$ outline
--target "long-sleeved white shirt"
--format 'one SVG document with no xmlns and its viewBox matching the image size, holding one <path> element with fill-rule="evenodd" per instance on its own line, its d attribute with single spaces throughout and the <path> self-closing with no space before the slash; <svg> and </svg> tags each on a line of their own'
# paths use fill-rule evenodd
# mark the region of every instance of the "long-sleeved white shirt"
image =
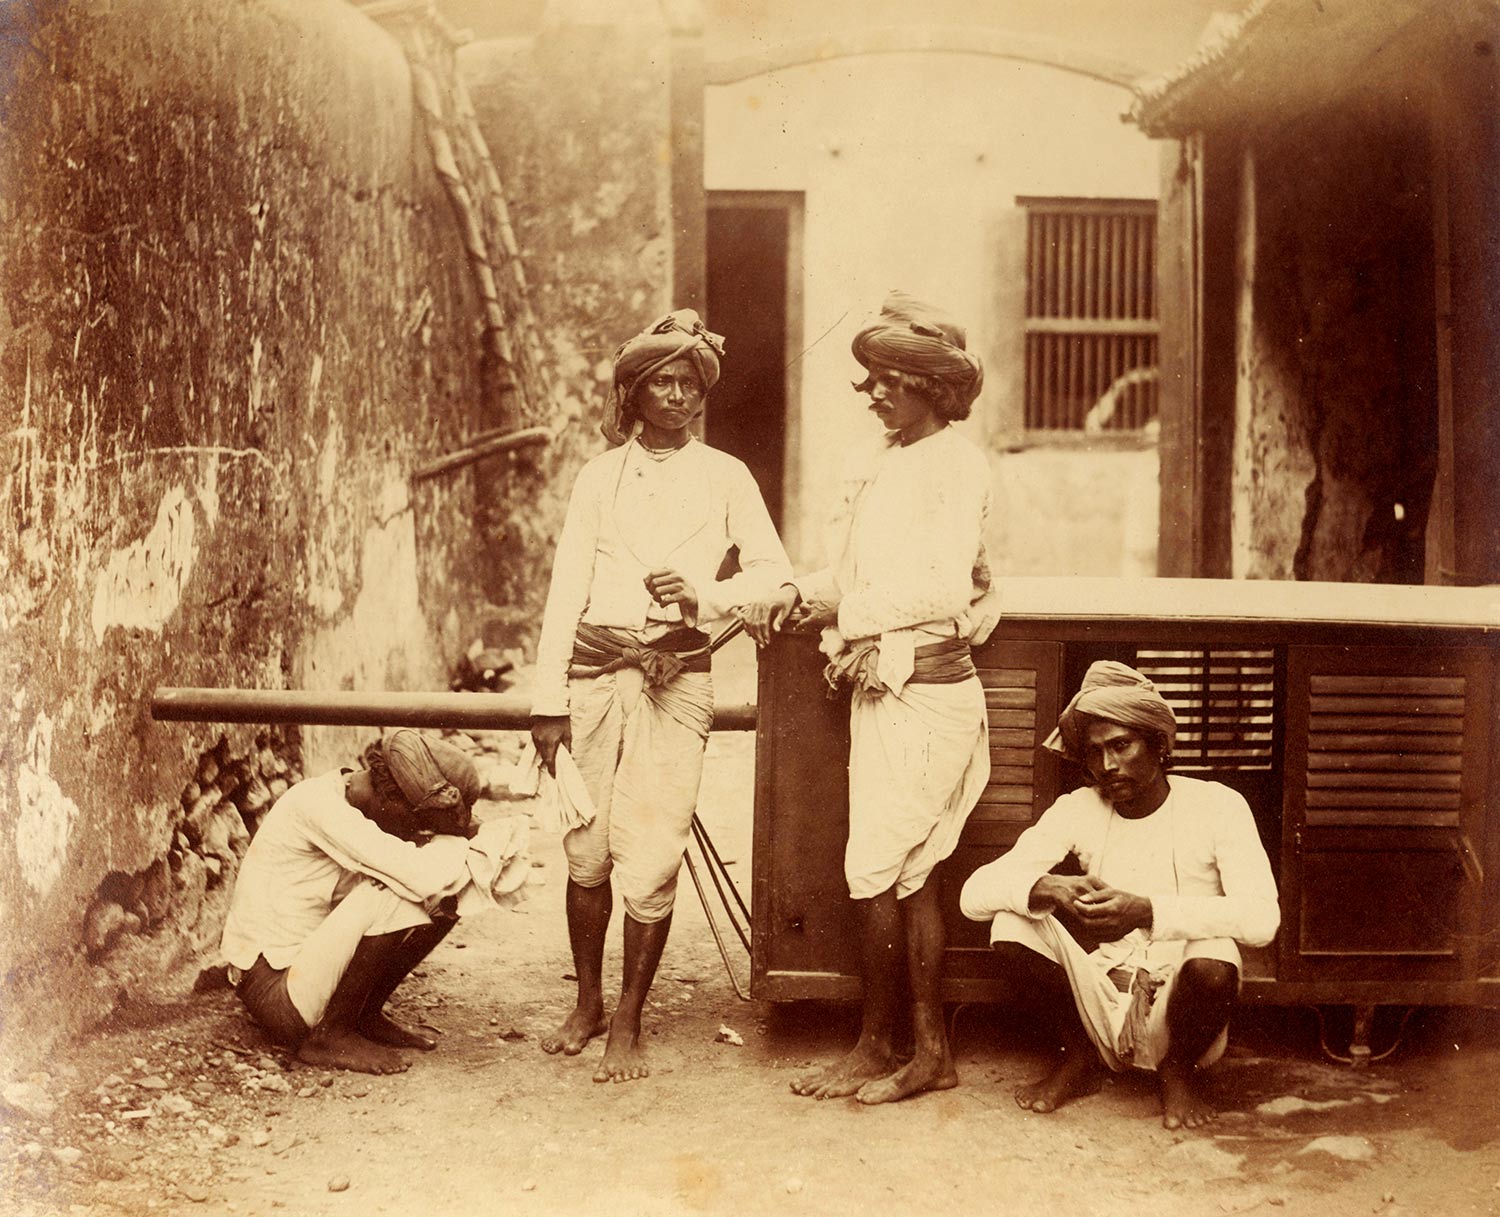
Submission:
<svg viewBox="0 0 1500 1217">
<path fill-rule="evenodd" d="M 962 912 L 972 920 L 990 920 L 1001 910 L 1035 918 L 1045 914 L 1029 908 L 1034 883 L 1071 853 L 1076 854 L 1087 873 L 1152 901 L 1153 922 L 1142 934 L 1147 941 L 1229 938 L 1254 947 L 1270 943 L 1280 923 L 1276 884 L 1249 807 L 1240 793 L 1220 783 L 1169 774 L 1170 801 L 1142 820 L 1124 821 L 1093 787 L 1084 787 L 1061 796 L 1006 854 L 975 871 L 964 885 L 960 900 Z M 1170 865 L 1161 867 L 1167 881 L 1152 890 L 1139 891 L 1111 878 L 1111 837 L 1135 828 L 1162 832 L 1160 847 L 1171 850 Z"/>
<path fill-rule="evenodd" d="M 888 435 L 854 455 L 841 481 L 838 501 L 830 520 L 828 544 L 831 566 L 794 580 L 803 600 L 838 604 L 838 633 L 850 641 L 917 626 L 945 636 L 967 636 L 967 609 L 989 583 L 983 547 L 983 529 L 990 499 L 990 468 L 982 451 L 950 425 L 914 443 L 903 447 Z"/>
<path fill-rule="evenodd" d="M 740 460 L 694 440 L 664 461 L 654 461 L 634 440 L 588 461 L 577 477 L 557 549 L 537 653 L 532 709 L 535 715 L 566 715 L 569 709 L 568 670 L 578 623 L 635 631 L 648 639 L 684 623 L 679 605 L 657 605 L 646 589 L 644 579 L 651 569 L 675 568 L 692 584 L 699 601 L 695 625 L 704 626 L 727 615 L 731 609 L 767 595 L 791 578 L 791 568 L 752 474 Z M 717 576 L 730 547 L 738 547 L 739 572 L 722 581 Z"/>
<path fill-rule="evenodd" d="M 336 896 L 352 878 L 363 875 L 377 880 L 405 899 L 422 902 L 457 890 L 470 877 L 467 869 L 468 839 L 442 835 L 420 846 L 384 832 L 345 798 L 346 773 L 337 770 L 297 783 L 281 796 L 260 824 L 240 866 L 222 940 L 223 957 L 229 964 L 247 971 L 262 954 L 273 969 L 289 966 L 301 945 L 332 911 Z"/>
</svg>

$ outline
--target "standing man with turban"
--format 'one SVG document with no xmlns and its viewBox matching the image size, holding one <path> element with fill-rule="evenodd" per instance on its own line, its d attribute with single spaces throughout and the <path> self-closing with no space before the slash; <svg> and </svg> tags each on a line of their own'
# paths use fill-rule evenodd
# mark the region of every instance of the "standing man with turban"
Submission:
<svg viewBox="0 0 1500 1217">
<path fill-rule="evenodd" d="M 258 826 L 239 869 L 221 944 L 231 980 L 251 1016 L 275 1039 L 310 1064 L 380 1074 L 406 1069 L 398 1048 L 431 1049 L 436 1041 L 387 1018 L 382 1008 L 398 986 L 453 928 L 458 913 L 515 892 L 527 875 L 525 823 L 518 818 L 472 830 L 471 811 L 481 784 L 469 756 L 439 739 L 400 728 L 368 752 L 365 770 L 338 769 L 297 783 L 280 797 Z"/>
<path fill-rule="evenodd" d="M 690 430 L 719 374 L 723 344 L 691 310 L 678 310 L 622 345 L 615 355 L 611 418 L 604 431 L 616 446 L 590 461 L 578 474 L 557 550 L 537 655 L 531 734 L 542 762 L 555 775 L 557 749 L 566 746 L 576 761 L 596 812 L 592 821 L 566 832 L 568 929 L 578 983 L 575 1008 L 541 1046 L 550 1053 L 578 1054 L 593 1036 L 610 1033 L 594 1081 L 625 1081 L 649 1074 L 640 1040 L 642 1009 L 668 936 L 679 870 L 696 804 L 713 706 L 708 627 L 790 577 L 790 567 L 754 479 L 741 461 L 695 440 Z M 624 959 L 621 997 L 612 1017 L 605 1019 L 601 965 L 616 883 L 624 901 Z M 738 548 L 739 573 L 720 578 L 730 549 Z"/>
<path fill-rule="evenodd" d="M 983 382 L 980 360 L 966 349 L 965 330 L 930 305 L 893 292 L 878 315 L 853 340 L 853 355 L 868 373 L 857 386 L 886 432 L 855 455 L 842 482 L 828 540 L 833 566 L 797 579 L 744 614 L 752 636 L 762 645 L 800 605 L 801 619 L 822 625 L 829 683 L 851 686 L 849 825 L 844 867 L 850 894 L 861 914 L 862 1031 L 851 1053 L 791 1083 L 793 1092 L 818 1098 L 852 1095 L 869 1105 L 958 1084 L 943 1020 L 940 986 L 945 937 L 935 869 L 952 851 L 990 773 L 985 698 L 969 652 L 995 624 L 982 536 L 990 492 L 990 469 L 984 454 L 950 424 L 967 416 Z M 910 988 L 916 1054 L 903 1063 L 893 1041 L 901 993 Z"/>
<path fill-rule="evenodd" d="M 1199 1088 L 1197 1070 L 1222 1056 L 1240 979 L 1239 942 L 1258 947 L 1270 943 L 1279 925 L 1277 888 L 1251 812 L 1243 797 L 1223 784 L 1166 773 L 1176 734 L 1175 713 L 1147 678 L 1120 662 L 1094 662 L 1045 746 L 1086 767 L 1092 784 L 1063 795 L 998 859 L 974 872 L 963 889 L 960 906 L 969 919 L 993 921 L 992 943 L 1037 1019 L 1058 1027 L 1061 1059 L 1045 1078 L 1016 1090 L 1019 1106 L 1043 1114 L 1097 1087 L 1102 1064 L 1118 1072 L 1133 1067 L 1158 1070 L 1165 1128 L 1196 1127 L 1215 1115 Z M 1071 853 L 1085 873 L 1068 877 L 1051 871 Z"/>
</svg>

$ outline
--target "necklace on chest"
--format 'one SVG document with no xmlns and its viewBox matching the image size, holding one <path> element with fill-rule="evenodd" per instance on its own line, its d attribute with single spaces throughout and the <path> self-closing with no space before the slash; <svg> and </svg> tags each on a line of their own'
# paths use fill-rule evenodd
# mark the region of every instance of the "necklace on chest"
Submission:
<svg viewBox="0 0 1500 1217">
<path fill-rule="evenodd" d="M 662 464 L 686 448 L 687 444 L 662 448 L 654 448 L 647 445 L 637 437 L 636 446 L 649 461 L 656 464 Z M 637 477 L 645 476 L 645 467 L 637 463 L 635 473 Z"/>
</svg>

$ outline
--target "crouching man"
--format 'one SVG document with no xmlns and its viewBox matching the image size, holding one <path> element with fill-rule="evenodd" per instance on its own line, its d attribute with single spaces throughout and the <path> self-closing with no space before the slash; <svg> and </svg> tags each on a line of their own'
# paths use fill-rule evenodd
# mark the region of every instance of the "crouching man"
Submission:
<svg viewBox="0 0 1500 1217">
<path fill-rule="evenodd" d="M 1197 1071 L 1221 1057 L 1240 981 L 1239 944 L 1264 946 L 1279 928 L 1279 910 L 1274 879 L 1249 807 L 1238 793 L 1221 784 L 1166 773 L 1177 727 L 1174 713 L 1149 680 L 1123 663 L 1094 662 L 1045 746 L 1086 766 L 1092 784 L 1061 796 L 1002 858 L 975 871 L 962 890 L 962 911 L 973 920 L 992 920 L 992 946 L 1004 955 L 1007 973 L 1036 1018 L 1057 1029 L 1062 1055 L 1048 1076 L 1015 1091 L 1019 1106 L 1042 1114 L 1097 1088 L 1103 1065 L 1120 1072 L 1133 1066 L 1158 1071 L 1165 1128 L 1196 1127 L 1215 1115 L 1200 1090 Z M 1071 853 L 1085 873 L 1068 877 L 1050 872 Z"/>
<path fill-rule="evenodd" d="M 239 871 L 221 944 L 231 980 L 250 1015 L 275 1039 L 310 1064 L 380 1074 L 406 1069 L 398 1048 L 432 1050 L 435 1039 L 392 1021 L 382 1010 L 394 990 L 456 924 L 457 913 L 508 900 L 526 879 L 525 821 L 499 820 L 474 830 L 471 813 L 482 784 L 469 756 L 445 742 L 406 729 L 394 731 L 368 753 L 366 770 L 336 770 L 298 783 L 283 794 L 258 826 Z"/>
</svg>

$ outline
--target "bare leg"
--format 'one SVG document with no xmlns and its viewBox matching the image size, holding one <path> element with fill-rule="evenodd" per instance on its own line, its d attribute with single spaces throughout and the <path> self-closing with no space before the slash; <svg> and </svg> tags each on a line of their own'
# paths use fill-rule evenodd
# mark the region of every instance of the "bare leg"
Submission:
<svg viewBox="0 0 1500 1217">
<path fill-rule="evenodd" d="M 402 930 L 363 938 L 330 999 L 322 1020 L 312 1029 L 297 1051 L 299 1059 L 310 1064 L 376 1074 L 388 1074 L 405 1070 L 408 1064 L 395 1049 L 372 1041 L 359 1033 L 358 1024 L 370 996 L 381 979 L 392 968 L 409 931 Z"/>
<path fill-rule="evenodd" d="M 1070 1100 L 1094 1093 L 1101 1083 L 1104 1067 L 1078 1013 L 1063 967 L 1018 943 L 996 943 L 995 949 L 1005 961 L 1006 972 L 1019 995 L 1021 1004 L 1036 1022 L 1053 1030 L 1059 1044 L 1059 1055 L 1051 1070 L 1039 1080 L 1016 1087 L 1014 1094 L 1018 1106 L 1041 1115 L 1051 1113 Z"/>
<path fill-rule="evenodd" d="M 791 1088 L 795 1093 L 820 1099 L 855 1094 L 865 1083 L 890 1075 L 898 1063 L 893 1046 L 893 1027 L 905 958 L 903 918 L 893 888 L 876 897 L 857 902 L 862 908 L 862 1027 L 856 1046 L 843 1058 L 792 1081 Z"/>
<path fill-rule="evenodd" d="M 1238 971 L 1232 964 L 1215 959 L 1194 958 L 1183 961 L 1167 1009 L 1169 1040 L 1168 1052 L 1158 1068 L 1165 1128 L 1198 1127 L 1215 1119 L 1218 1114 L 1201 1091 L 1196 1063 L 1227 1025 L 1238 991 Z"/>
<path fill-rule="evenodd" d="M 590 1039 L 604 1032 L 608 1025 L 604 1016 L 602 996 L 602 964 L 607 929 L 613 906 L 612 885 L 607 881 L 595 887 L 585 888 L 569 879 L 566 890 L 566 908 L 570 942 L 577 982 L 576 1006 L 557 1031 L 540 1039 L 542 1049 L 549 1054 L 577 1055 Z"/>
<path fill-rule="evenodd" d="M 861 1103 L 872 1104 L 895 1101 L 923 1091 L 952 1088 L 959 1083 L 947 1039 L 940 993 L 941 967 L 946 940 L 936 879 L 931 878 L 922 888 L 898 903 L 904 920 L 907 949 L 907 967 L 910 981 L 915 1052 L 913 1059 L 889 1076 L 864 1084 L 855 1095 Z"/>
<path fill-rule="evenodd" d="M 624 959 L 621 997 L 609 1025 L 609 1033 L 604 1054 L 592 1080 L 598 1082 L 631 1080 L 648 1076 L 650 1071 L 640 1044 L 642 1011 L 669 934 L 672 915 L 655 922 L 641 923 L 626 912 L 624 919 Z"/>
<path fill-rule="evenodd" d="M 416 965 L 428 956 L 457 923 L 456 918 L 446 918 L 405 931 L 403 939 L 392 954 L 390 962 L 369 993 L 356 1024 L 358 1032 L 371 1041 L 399 1048 L 411 1048 L 428 1051 L 437 1047 L 435 1038 L 399 1024 L 384 1014 L 383 1009 L 392 994 Z"/>
</svg>

